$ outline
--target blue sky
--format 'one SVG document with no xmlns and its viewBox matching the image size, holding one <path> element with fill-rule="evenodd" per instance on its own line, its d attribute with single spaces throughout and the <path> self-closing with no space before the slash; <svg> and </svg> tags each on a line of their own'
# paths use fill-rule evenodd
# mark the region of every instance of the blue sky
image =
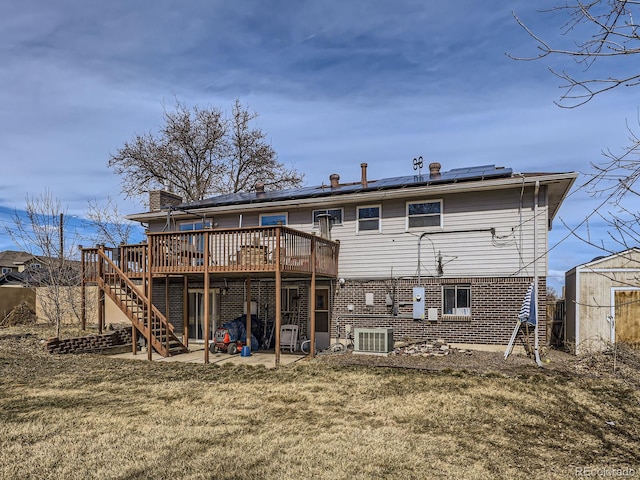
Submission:
<svg viewBox="0 0 640 480">
<path fill-rule="evenodd" d="M 24 206 L 26 194 L 37 195 L 48 188 L 81 222 L 89 198 L 119 197 L 119 178 L 107 168 L 108 156 L 136 133 L 155 131 L 161 122 L 163 105 L 172 107 L 175 97 L 189 105 L 212 105 L 229 110 L 235 98 L 261 114 L 257 124 L 265 130 L 281 161 L 306 173 L 305 184 L 327 182 L 330 173 L 339 173 L 343 180 L 358 180 L 360 162 L 368 162 L 370 179 L 413 173 L 411 160 L 419 155 L 442 164 L 444 169 L 486 164 L 504 165 L 518 171 L 590 171 L 589 163 L 601 161 L 601 149 L 618 149 L 626 142 L 625 119 L 636 117 L 638 104 L 632 90 L 610 94 L 576 110 L 561 110 L 552 103 L 560 96 L 559 81 L 546 68 L 570 65 L 567 60 L 547 59 L 533 63 L 510 60 L 504 52 L 525 56 L 535 53 L 535 45 L 513 19 L 512 10 L 544 37 L 566 44 L 571 39 L 560 36 L 561 16 L 540 14 L 535 11 L 556 4 L 552 1 L 498 0 L 445 2 L 353 0 L 347 1 L 158 1 L 26 0 L 19 2 L 0 0 L 0 136 L 2 171 L 0 178 L 0 222 L 9 222 L 9 213 Z M 601 253 L 570 238 L 551 252 L 550 269 L 558 274 Z M 558 215 L 572 228 L 598 203 L 581 190 L 569 198 Z M 549 239 L 552 245 L 568 233 L 557 218 Z M 141 211 L 142 206 L 119 198 L 122 213 Z M 601 223 L 590 230 L 591 236 L 607 237 Z M 11 248 L 5 232 L 0 233 L 0 249 Z"/>
</svg>

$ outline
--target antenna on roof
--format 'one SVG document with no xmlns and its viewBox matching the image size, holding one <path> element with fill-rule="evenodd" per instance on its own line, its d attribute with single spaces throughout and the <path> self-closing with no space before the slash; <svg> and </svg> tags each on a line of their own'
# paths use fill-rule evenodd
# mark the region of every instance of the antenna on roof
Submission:
<svg viewBox="0 0 640 480">
<path fill-rule="evenodd" d="M 418 158 L 414 158 L 413 161 L 413 167 L 414 171 L 418 169 L 418 173 L 417 180 L 420 181 L 422 180 L 422 175 L 421 171 L 423 166 L 423 158 L 424 157 L 420 156 Z"/>
</svg>

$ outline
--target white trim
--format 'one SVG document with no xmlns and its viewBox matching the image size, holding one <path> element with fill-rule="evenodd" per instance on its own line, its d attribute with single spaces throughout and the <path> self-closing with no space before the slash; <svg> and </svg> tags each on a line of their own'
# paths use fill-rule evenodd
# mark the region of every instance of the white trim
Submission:
<svg viewBox="0 0 640 480">
<path fill-rule="evenodd" d="M 362 205 L 356 206 L 356 216 L 355 220 L 356 226 L 356 235 L 369 234 L 382 233 L 382 204 L 371 204 L 369 205 Z M 359 210 L 368 208 L 378 208 L 379 211 L 378 216 L 378 230 L 360 230 L 360 225 Z M 372 219 L 362 219 L 365 220 L 374 220 Z"/>
<path fill-rule="evenodd" d="M 405 231 L 424 230 L 440 230 L 444 228 L 444 221 L 443 202 L 444 204 L 442 197 L 437 199 L 406 200 L 405 205 Z M 409 205 L 414 204 L 425 204 L 428 203 L 440 203 L 439 225 L 429 226 L 424 226 L 410 227 L 409 224 L 410 215 L 409 214 Z M 427 216 L 435 216 L 435 214 L 431 214 Z"/>
<path fill-rule="evenodd" d="M 465 283 L 454 283 L 450 284 L 441 284 L 441 305 L 442 317 L 447 319 L 454 317 L 471 318 L 473 313 L 472 306 L 471 308 L 472 300 L 472 288 L 471 284 Z M 456 312 L 448 314 L 449 313 L 445 313 L 445 289 L 454 287 L 455 295 L 455 305 L 454 309 Z M 457 307 L 457 292 L 459 288 L 467 289 L 469 293 L 469 307 Z M 469 313 L 467 314 L 457 313 L 457 310 L 468 309 Z"/>
</svg>

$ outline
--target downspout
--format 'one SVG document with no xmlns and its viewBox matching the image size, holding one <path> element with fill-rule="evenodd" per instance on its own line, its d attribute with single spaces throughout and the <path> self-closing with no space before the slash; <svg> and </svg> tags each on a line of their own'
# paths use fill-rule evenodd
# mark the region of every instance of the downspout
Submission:
<svg viewBox="0 0 640 480">
<path fill-rule="evenodd" d="M 534 332 L 534 347 L 536 364 L 542 368 L 542 364 L 539 353 L 539 305 L 538 296 L 539 292 L 538 285 L 538 237 L 537 218 L 538 214 L 539 192 L 540 182 L 536 181 L 535 185 L 533 202 L 534 200 L 534 217 L 533 221 L 534 235 L 534 289 L 535 294 L 534 297 L 535 302 L 536 322 Z"/>
</svg>

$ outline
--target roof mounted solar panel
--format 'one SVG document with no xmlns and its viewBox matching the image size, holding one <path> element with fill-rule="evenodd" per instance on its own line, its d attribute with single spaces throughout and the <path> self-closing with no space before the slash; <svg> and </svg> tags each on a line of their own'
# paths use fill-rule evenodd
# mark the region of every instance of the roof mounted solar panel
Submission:
<svg viewBox="0 0 640 480">
<path fill-rule="evenodd" d="M 372 191 L 386 189 L 398 189 L 425 185 L 453 183 L 465 181 L 480 180 L 491 178 L 511 177 L 513 169 L 489 165 L 452 169 L 437 176 L 432 176 L 428 174 L 393 177 L 369 181 L 366 188 L 359 182 L 343 185 L 337 188 L 333 188 L 329 185 L 312 186 L 283 190 L 258 192 L 241 192 L 221 195 L 199 201 L 182 204 L 176 208 L 188 209 L 239 204 L 248 204 L 284 200 L 320 197 L 347 194 L 362 191 Z"/>
</svg>

